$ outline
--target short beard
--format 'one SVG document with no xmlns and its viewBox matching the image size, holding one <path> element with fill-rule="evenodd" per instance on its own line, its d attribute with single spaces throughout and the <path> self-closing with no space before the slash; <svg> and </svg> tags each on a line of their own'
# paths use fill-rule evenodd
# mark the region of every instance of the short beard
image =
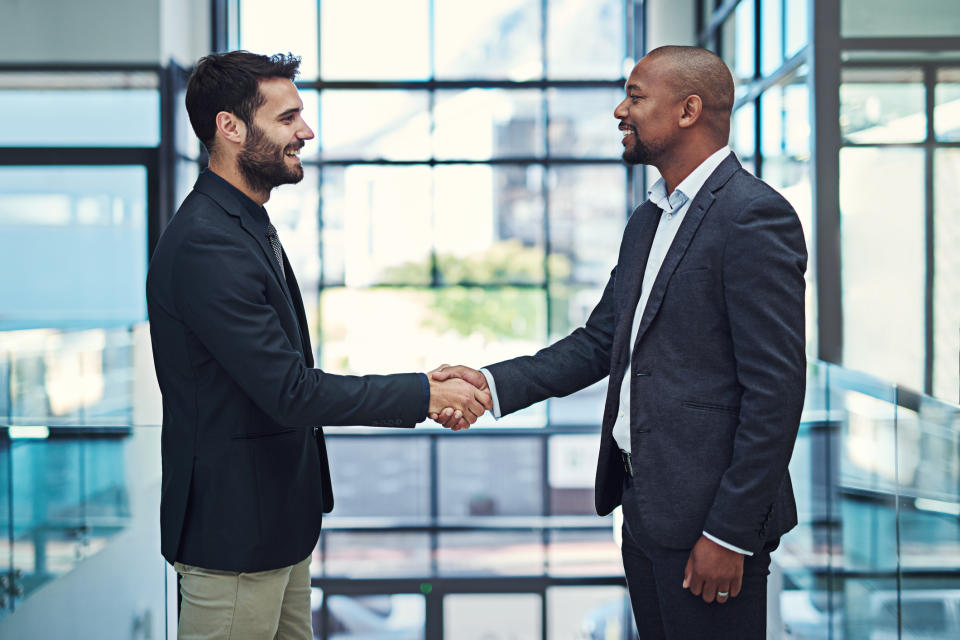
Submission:
<svg viewBox="0 0 960 640">
<path fill-rule="evenodd" d="M 654 165 L 663 152 L 663 149 L 656 145 L 650 146 L 637 139 L 636 134 L 633 135 L 635 139 L 632 147 L 627 147 L 622 154 L 623 161 L 629 165 L 635 165 L 639 164 L 648 165 Z"/>
<path fill-rule="evenodd" d="M 300 182 L 305 175 L 301 165 L 291 169 L 286 163 L 284 154 L 286 147 L 276 145 L 269 141 L 263 131 L 252 123 L 248 130 L 248 136 L 237 158 L 238 167 L 240 172 L 247 184 L 254 192 L 265 193 L 269 194 L 272 189 L 283 184 L 294 184 Z"/>
</svg>

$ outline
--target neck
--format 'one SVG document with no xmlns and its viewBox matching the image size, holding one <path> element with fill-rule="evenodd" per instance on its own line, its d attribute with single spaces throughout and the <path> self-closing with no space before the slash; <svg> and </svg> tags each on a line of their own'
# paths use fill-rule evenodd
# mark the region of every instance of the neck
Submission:
<svg viewBox="0 0 960 640">
<path fill-rule="evenodd" d="M 667 158 L 655 165 L 664 179 L 668 195 L 672 193 L 682 181 L 715 152 L 721 149 L 723 145 L 698 145 L 687 149 L 681 149 Z"/>
<path fill-rule="evenodd" d="M 257 204 L 263 206 L 269 199 L 271 193 L 254 190 L 250 187 L 244 178 L 237 165 L 235 158 L 227 159 L 215 156 L 210 158 L 208 165 L 209 169 L 225 180 L 243 193 Z"/>
</svg>

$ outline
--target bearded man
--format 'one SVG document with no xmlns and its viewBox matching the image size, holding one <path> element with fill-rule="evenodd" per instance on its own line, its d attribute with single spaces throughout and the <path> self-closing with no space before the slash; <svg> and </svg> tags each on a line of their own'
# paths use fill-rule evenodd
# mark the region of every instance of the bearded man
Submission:
<svg viewBox="0 0 960 640">
<path fill-rule="evenodd" d="M 303 179 L 299 151 L 314 134 L 302 117 L 303 106 L 294 83 L 300 59 L 280 54 L 270 57 L 238 51 L 201 58 L 187 85 L 186 106 L 194 131 L 209 153 L 209 163 L 158 242 L 147 277 L 147 298 L 155 366 L 163 398 L 161 528 L 161 552 L 180 574 L 179 638 L 268 638 L 312 640 L 309 563 L 319 535 L 323 513 L 332 510 L 333 498 L 322 424 L 410 427 L 446 406 L 456 407 L 470 423 L 491 403 L 488 394 L 463 381 L 437 382 L 420 373 L 357 377 L 332 375 L 315 368 L 299 286 L 264 205 L 275 187 Z"/>
</svg>

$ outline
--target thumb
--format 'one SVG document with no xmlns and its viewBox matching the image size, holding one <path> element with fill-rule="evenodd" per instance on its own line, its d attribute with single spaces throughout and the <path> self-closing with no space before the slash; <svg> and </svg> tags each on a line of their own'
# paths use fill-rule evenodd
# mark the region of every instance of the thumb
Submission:
<svg viewBox="0 0 960 640">
<path fill-rule="evenodd" d="M 442 381 L 446 380 L 452 376 L 452 372 L 445 370 L 451 365 L 443 364 L 428 373 L 433 380 Z"/>
</svg>

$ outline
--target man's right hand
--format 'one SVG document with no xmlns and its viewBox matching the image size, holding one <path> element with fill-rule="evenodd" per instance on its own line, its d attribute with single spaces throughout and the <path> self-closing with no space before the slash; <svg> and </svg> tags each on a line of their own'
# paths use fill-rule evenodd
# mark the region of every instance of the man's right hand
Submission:
<svg viewBox="0 0 960 640">
<path fill-rule="evenodd" d="M 467 367 L 451 367 L 443 365 L 427 374 L 430 387 L 429 414 L 430 418 L 440 422 L 443 426 L 457 430 L 468 428 L 487 409 L 492 409 L 492 399 L 483 374 Z"/>
<path fill-rule="evenodd" d="M 457 380 L 466 381 L 480 392 L 477 397 L 481 402 L 486 410 L 492 410 L 493 404 L 486 378 L 480 371 L 461 365 L 454 366 L 442 365 L 429 373 L 431 383 Z M 437 411 L 432 410 L 433 404 L 431 399 L 431 409 L 428 416 L 444 427 L 454 430 L 467 429 L 476 419 L 467 421 L 466 416 L 461 417 L 455 407 L 448 405 Z"/>
</svg>

